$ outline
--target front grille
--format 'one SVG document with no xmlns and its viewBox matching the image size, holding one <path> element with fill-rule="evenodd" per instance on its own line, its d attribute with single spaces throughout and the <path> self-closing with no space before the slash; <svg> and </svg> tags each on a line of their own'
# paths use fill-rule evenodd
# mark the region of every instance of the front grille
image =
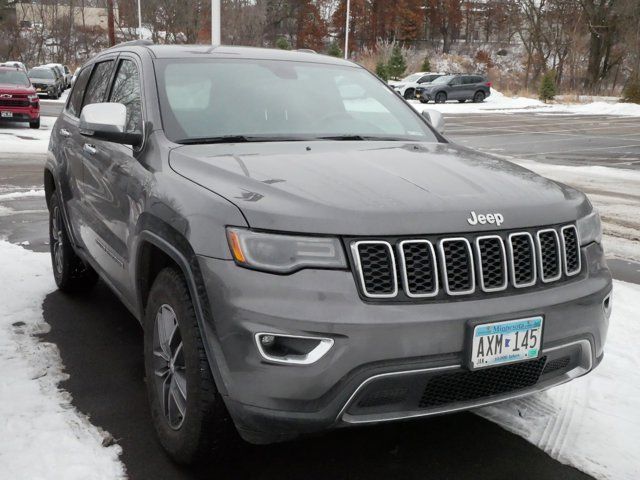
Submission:
<svg viewBox="0 0 640 480">
<path fill-rule="evenodd" d="M 565 280 L 581 271 L 580 250 L 576 228 L 572 224 L 559 228 L 545 228 L 533 231 L 499 232 L 485 235 L 444 238 L 438 237 L 385 240 L 353 240 L 350 244 L 360 290 L 364 296 L 369 298 L 409 300 L 428 299 L 443 299 L 449 296 L 471 295 L 480 289 L 484 294 L 537 286 L 544 286 L 550 283 Z"/>
<path fill-rule="evenodd" d="M 536 384 L 545 366 L 546 356 L 536 360 L 490 368 L 484 370 L 468 371 L 444 374 L 431 378 L 427 383 L 419 403 L 419 408 L 431 408 L 451 403 L 469 401 L 503 394 L 530 387 Z"/>
<path fill-rule="evenodd" d="M 13 98 L 11 99 L 0 99 L 0 107 L 28 107 L 30 104 L 27 98 Z"/>
</svg>

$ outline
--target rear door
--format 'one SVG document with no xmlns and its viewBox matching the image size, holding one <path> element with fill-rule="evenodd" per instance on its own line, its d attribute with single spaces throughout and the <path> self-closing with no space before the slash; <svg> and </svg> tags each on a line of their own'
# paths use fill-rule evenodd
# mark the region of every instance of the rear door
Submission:
<svg viewBox="0 0 640 480">
<path fill-rule="evenodd" d="M 89 247 L 92 254 L 117 289 L 123 294 L 133 291 L 130 287 L 129 266 L 129 243 L 131 231 L 135 223 L 137 198 L 133 198 L 132 191 L 140 191 L 136 188 L 132 188 L 133 179 L 144 177 L 143 168 L 137 160 L 136 155 L 139 150 L 130 146 L 85 137 L 84 174 L 86 191 L 84 197 L 88 214 L 91 219 L 89 234 L 91 238 Z M 127 109 L 127 132 L 141 132 L 143 128 L 140 67 L 137 58 L 132 55 L 121 54 L 114 66 L 116 70 L 110 87 L 106 94 L 106 101 L 124 104 Z M 126 297 L 131 303 L 136 299 Z"/>
<path fill-rule="evenodd" d="M 450 82 L 448 90 L 447 98 L 451 100 L 457 100 L 465 98 L 465 93 L 466 85 L 462 83 L 463 77 L 461 76 L 457 76 Z"/>
</svg>

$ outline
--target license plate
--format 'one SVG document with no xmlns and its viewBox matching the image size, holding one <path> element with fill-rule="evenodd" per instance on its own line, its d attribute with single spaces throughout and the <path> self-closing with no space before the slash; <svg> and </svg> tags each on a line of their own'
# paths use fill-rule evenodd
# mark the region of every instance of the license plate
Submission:
<svg viewBox="0 0 640 480">
<path fill-rule="evenodd" d="M 540 351 L 542 339 L 543 317 L 537 316 L 528 318 L 476 325 L 473 330 L 472 348 L 470 365 L 472 369 L 482 368 L 538 358 Z"/>
<path fill-rule="evenodd" d="M 12 118 L 13 116 L 13 112 L 7 111 L 2 111 L 1 113 L 0 111 L 0 116 L 3 118 Z"/>
</svg>

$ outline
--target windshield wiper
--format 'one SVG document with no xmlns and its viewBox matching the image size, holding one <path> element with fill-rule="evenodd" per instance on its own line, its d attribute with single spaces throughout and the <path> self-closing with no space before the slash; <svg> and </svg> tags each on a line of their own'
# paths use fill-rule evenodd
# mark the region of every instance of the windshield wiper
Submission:
<svg viewBox="0 0 640 480">
<path fill-rule="evenodd" d="M 410 139 L 392 136 L 370 136 L 360 135 L 354 134 L 356 135 L 339 135 L 323 136 L 315 137 L 315 139 L 322 140 L 350 141 L 413 141 Z"/>
<path fill-rule="evenodd" d="M 267 142 L 292 141 L 300 141 L 304 139 L 295 137 L 263 136 L 231 135 L 221 135 L 223 136 L 205 137 L 187 138 L 176 141 L 176 143 L 187 145 L 192 144 L 204 144 L 227 143 Z"/>
</svg>

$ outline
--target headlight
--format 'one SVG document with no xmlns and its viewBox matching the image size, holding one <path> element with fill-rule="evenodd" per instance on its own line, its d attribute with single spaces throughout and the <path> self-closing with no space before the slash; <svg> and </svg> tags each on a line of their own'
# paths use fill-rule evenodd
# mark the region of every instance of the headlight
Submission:
<svg viewBox="0 0 640 480">
<path fill-rule="evenodd" d="M 37 102 L 39 99 L 38 95 L 37 94 L 33 94 L 28 96 L 28 100 L 33 103 Z"/>
<path fill-rule="evenodd" d="M 306 267 L 339 269 L 347 267 L 346 260 L 341 243 L 336 237 L 317 237 L 277 234 L 257 232 L 241 228 L 227 227 L 227 237 L 232 255 L 237 264 L 254 269 L 277 273 L 291 273 Z"/>
<path fill-rule="evenodd" d="M 600 217 L 597 211 L 594 210 L 593 212 L 586 216 L 577 220 L 576 225 L 581 246 L 594 242 L 601 243 L 602 237 L 602 229 Z"/>
</svg>

